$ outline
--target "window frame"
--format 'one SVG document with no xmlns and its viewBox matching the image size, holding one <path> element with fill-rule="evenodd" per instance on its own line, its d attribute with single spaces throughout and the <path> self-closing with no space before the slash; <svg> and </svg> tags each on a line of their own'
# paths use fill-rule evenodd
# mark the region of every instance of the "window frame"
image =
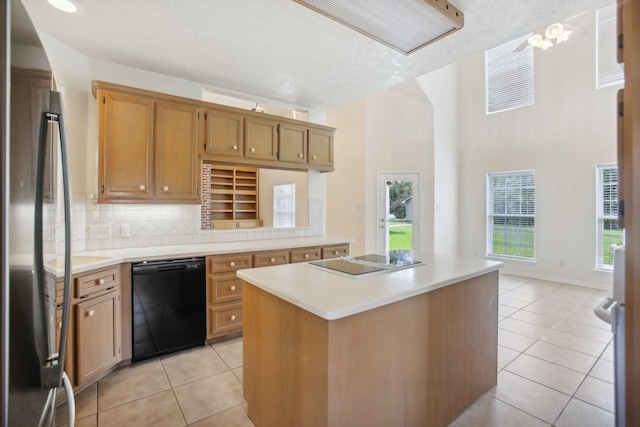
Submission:
<svg viewBox="0 0 640 427">
<path fill-rule="evenodd" d="M 530 34 L 513 40 L 488 50 L 484 51 L 485 71 L 485 111 L 487 115 L 534 105 L 535 101 L 535 82 L 534 51 L 532 46 L 527 45 L 520 52 L 514 52 L 527 40 Z M 501 70 L 503 75 L 498 82 L 492 81 L 498 78 Z M 496 104 L 506 104 L 503 108 L 491 106 Z M 512 83 L 515 87 L 507 89 L 508 83 Z M 504 79 L 504 75 L 510 75 L 509 80 Z M 520 80 L 514 84 L 515 79 Z M 490 68 L 495 64 L 495 69 Z"/>
<path fill-rule="evenodd" d="M 535 170 L 520 170 L 516 171 L 490 172 L 486 174 L 486 244 L 486 257 L 495 258 L 513 261 L 519 261 L 532 263 L 536 263 L 536 253 L 537 249 L 536 238 L 536 215 Z M 498 253 L 494 253 L 494 217 L 515 218 L 525 218 L 533 220 L 532 240 L 531 245 L 533 249 L 533 253 L 531 257 Z M 532 192 L 533 196 L 532 205 L 525 209 L 532 211 L 529 213 L 523 212 L 522 205 L 522 189 L 527 187 L 519 186 L 520 194 L 520 212 L 516 214 L 507 213 L 506 200 L 505 203 L 505 213 L 496 213 L 494 210 L 494 188 L 492 179 L 499 177 L 519 177 L 521 178 L 529 176 L 532 180 Z M 518 245 L 522 247 L 528 245 Z"/>
<path fill-rule="evenodd" d="M 605 237 L 605 221 L 615 221 L 617 228 L 618 214 L 618 206 L 615 202 L 615 211 L 611 212 L 611 206 L 609 214 L 605 213 L 604 182 L 604 170 L 616 169 L 616 201 L 618 200 L 618 167 L 616 162 L 596 164 L 596 190 L 595 205 L 596 203 L 595 216 L 595 270 L 609 272 L 613 272 L 613 252 L 609 258 L 611 262 L 606 264 L 604 243 Z M 625 241 L 625 233 L 622 229 L 622 245 Z M 614 199 L 610 198 L 609 201 L 610 204 Z"/>
<path fill-rule="evenodd" d="M 292 228 L 296 226 L 296 184 L 293 182 L 273 184 L 273 228 Z M 287 197 L 278 197 L 278 187 L 287 187 L 291 189 Z M 291 208 L 290 210 L 286 210 L 280 209 L 282 200 L 289 200 Z M 282 221 L 286 225 L 281 225 L 281 220 L 283 216 L 289 217 L 289 221 Z"/>
<path fill-rule="evenodd" d="M 596 89 L 600 89 L 617 85 L 624 84 L 624 71 L 622 65 L 617 62 L 616 36 L 617 12 L 617 4 L 615 3 L 600 8 L 595 11 L 595 25 L 596 29 L 595 42 L 595 79 Z M 604 55 L 611 59 L 602 64 L 600 57 Z M 607 46 L 608 52 L 601 51 L 601 46 Z M 601 64 L 606 67 L 601 75 Z M 604 25 L 610 28 L 603 28 Z M 603 34 L 605 38 L 602 41 Z M 610 37 L 613 33 L 613 38 Z"/>
</svg>

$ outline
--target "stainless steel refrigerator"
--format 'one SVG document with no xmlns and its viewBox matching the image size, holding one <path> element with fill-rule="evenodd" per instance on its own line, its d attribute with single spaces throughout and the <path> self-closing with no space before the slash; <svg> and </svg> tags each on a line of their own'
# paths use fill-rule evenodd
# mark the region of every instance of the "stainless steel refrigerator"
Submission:
<svg viewBox="0 0 640 427">
<path fill-rule="evenodd" d="M 55 82 L 43 47 L 25 9 L 20 0 L 2 0 L 1 27 L 0 113 L 1 259 L 1 379 L 0 426 L 48 426 L 54 423 L 57 394 L 67 396 L 71 426 L 74 420 L 74 402 L 72 389 L 64 370 L 70 299 L 71 210 L 68 163 L 61 98 L 54 90 Z M 61 262 L 65 268 L 64 281 L 58 277 L 56 267 Z"/>
</svg>

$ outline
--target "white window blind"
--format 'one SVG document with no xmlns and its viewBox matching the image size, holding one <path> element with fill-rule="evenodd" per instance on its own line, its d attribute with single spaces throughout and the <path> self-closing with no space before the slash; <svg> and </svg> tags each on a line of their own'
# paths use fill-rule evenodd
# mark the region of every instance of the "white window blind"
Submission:
<svg viewBox="0 0 640 427">
<path fill-rule="evenodd" d="M 487 178 L 487 255 L 531 260 L 535 260 L 535 176 L 534 171 L 517 171 L 513 172 L 488 173 Z"/>
<path fill-rule="evenodd" d="M 486 108 L 487 114 L 528 106 L 534 104 L 534 71 L 533 48 L 528 46 L 518 52 L 514 52 L 528 37 L 522 37 L 489 50 L 485 51 Z"/>
<path fill-rule="evenodd" d="M 596 10 L 596 62 L 597 88 L 601 88 L 624 83 L 624 72 L 622 66 L 617 61 L 617 28 L 617 6 L 614 2 L 613 4 Z"/>
<path fill-rule="evenodd" d="M 274 208 L 273 215 L 274 228 L 295 227 L 295 183 L 288 184 L 278 184 L 274 185 L 274 197 L 273 204 Z"/>
<path fill-rule="evenodd" d="M 597 176 L 596 189 L 596 228 L 597 232 L 596 257 L 596 269 L 603 270 L 612 270 L 613 266 L 613 253 L 611 246 L 624 244 L 624 231 L 618 227 L 618 172 L 616 163 L 614 163 L 596 165 Z"/>
</svg>

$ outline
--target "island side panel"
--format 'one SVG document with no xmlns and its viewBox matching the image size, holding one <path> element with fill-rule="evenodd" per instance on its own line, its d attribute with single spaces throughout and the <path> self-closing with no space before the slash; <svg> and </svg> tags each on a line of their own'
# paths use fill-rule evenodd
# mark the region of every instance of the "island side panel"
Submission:
<svg viewBox="0 0 640 427">
<path fill-rule="evenodd" d="M 497 316 L 498 272 L 487 274 L 372 310 L 330 322 L 329 341 L 329 426 L 377 426 L 404 425 L 447 426 L 480 396 L 497 384 Z"/>
<path fill-rule="evenodd" d="M 256 426 L 327 426 L 327 378 L 328 356 L 327 321 L 307 312 L 244 281 L 243 286 L 243 373 L 244 397 L 248 404 L 248 416 Z"/>
<path fill-rule="evenodd" d="M 391 304 L 334 321 L 327 321 L 247 283 L 244 289 L 244 387 L 249 416 L 256 426 L 370 426 L 413 425 L 446 426 L 486 391 L 496 384 L 497 368 L 497 316 L 498 272 L 484 275 Z"/>
</svg>

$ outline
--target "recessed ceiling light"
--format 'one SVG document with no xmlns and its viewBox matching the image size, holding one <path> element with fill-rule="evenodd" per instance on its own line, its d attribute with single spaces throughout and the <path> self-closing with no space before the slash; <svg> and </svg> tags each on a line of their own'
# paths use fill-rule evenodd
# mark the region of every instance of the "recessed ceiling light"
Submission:
<svg viewBox="0 0 640 427">
<path fill-rule="evenodd" d="M 67 0 L 48 0 L 49 3 L 54 7 L 62 11 L 69 13 L 75 13 L 77 10 L 77 8 L 71 1 Z"/>
</svg>

